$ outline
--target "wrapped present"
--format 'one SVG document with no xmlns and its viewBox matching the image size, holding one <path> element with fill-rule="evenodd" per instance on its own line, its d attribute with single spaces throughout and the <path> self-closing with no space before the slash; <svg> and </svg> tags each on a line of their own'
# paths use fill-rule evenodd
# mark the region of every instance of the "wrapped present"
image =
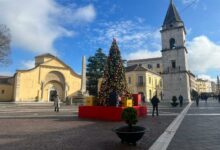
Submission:
<svg viewBox="0 0 220 150">
<path fill-rule="evenodd" d="M 132 107 L 133 106 L 133 102 L 132 99 L 124 99 L 122 102 L 122 106 L 125 107 Z"/>
<path fill-rule="evenodd" d="M 134 106 L 140 106 L 141 104 L 141 94 L 133 94 L 132 97 L 133 95 Z"/>
<path fill-rule="evenodd" d="M 84 105 L 87 106 L 93 106 L 96 98 L 93 96 L 88 96 L 87 98 L 86 96 L 85 103 Z"/>
</svg>

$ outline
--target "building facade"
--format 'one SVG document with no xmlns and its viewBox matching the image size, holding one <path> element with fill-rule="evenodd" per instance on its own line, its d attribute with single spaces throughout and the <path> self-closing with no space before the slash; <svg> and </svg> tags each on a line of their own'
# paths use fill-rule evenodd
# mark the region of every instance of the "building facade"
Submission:
<svg viewBox="0 0 220 150">
<path fill-rule="evenodd" d="M 162 74 L 163 78 L 163 92 L 164 96 L 163 96 L 165 100 L 171 100 L 173 96 L 179 97 L 179 94 L 183 96 L 184 100 L 189 101 L 191 101 L 190 94 L 190 85 L 188 64 L 187 55 L 187 49 L 185 46 L 185 39 L 186 33 L 183 21 L 181 19 L 172 1 L 171 1 L 164 21 L 161 32 L 162 46 L 162 56 L 163 70 Z"/>
<path fill-rule="evenodd" d="M 163 96 L 163 100 L 171 100 L 173 96 L 179 97 L 179 95 L 182 95 L 185 101 L 191 101 L 190 95 L 190 91 L 196 87 L 195 80 L 195 76 L 189 71 L 188 66 L 187 53 L 187 49 L 185 46 L 185 42 L 186 32 L 184 24 L 179 15 L 173 2 L 174 1 L 170 1 L 170 4 L 165 18 L 163 23 L 161 32 L 162 48 L 161 53 L 162 51 L 162 57 L 156 58 L 143 59 L 135 60 L 129 60 L 126 65 L 129 66 L 136 64 L 140 64 L 150 70 L 157 73 L 161 74 L 163 82 L 163 90 L 162 94 Z"/>
<path fill-rule="evenodd" d="M 137 65 L 134 65 L 126 67 L 126 77 L 128 88 L 131 93 L 139 93 L 144 94 L 146 101 L 150 101 L 150 100 L 153 96 L 157 94 L 157 95 L 161 100 L 162 98 L 162 79 L 160 75 L 160 74 L 154 72 L 149 69 L 146 68 L 139 64 L 140 65 L 135 64 Z"/>
<path fill-rule="evenodd" d="M 213 93 L 217 95 L 218 94 L 217 89 L 217 84 L 215 82 L 211 81 L 211 88 Z"/>
<path fill-rule="evenodd" d="M 199 94 L 204 93 L 212 93 L 212 88 L 211 81 L 207 80 L 199 79 L 196 80 L 197 84 L 197 90 Z"/>
<path fill-rule="evenodd" d="M 76 73 L 68 66 L 56 57 L 50 54 L 46 54 L 35 57 L 35 67 L 31 69 L 27 70 L 17 70 L 14 76 L 9 78 L 4 78 L 4 84 L 2 79 L 0 79 L 0 89 L 3 94 L 0 95 L 0 101 L 5 101 L 26 102 L 33 102 L 35 101 L 48 102 L 52 101 L 52 97 L 56 92 L 60 99 L 64 100 L 69 97 L 76 95 L 81 89 L 81 76 Z"/>
</svg>

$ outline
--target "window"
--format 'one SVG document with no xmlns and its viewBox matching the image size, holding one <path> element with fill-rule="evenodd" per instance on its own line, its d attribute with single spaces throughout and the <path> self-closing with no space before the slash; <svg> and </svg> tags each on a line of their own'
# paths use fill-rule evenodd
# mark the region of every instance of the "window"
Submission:
<svg viewBox="0 0 220 150">
<path fill-rule="evenodd" d="M 160 68 L 160 64 L 157 64 L 157 68 Z"/>
<path fill-rule="evenodd" d="M 170 49 L 175 49 L 176 45 L 175 47 L 175 40 L 176 39 L 172 38 L 170 40 Z"/>
<path fill-rule="evenodd" d="M 131 77 L 128 77 L 128 83 L 131 84 Z"/>
<path fill-rule="evenodd" d="M 138 76 L 138 85 L 143 85 L 143 76 Z"/>
<path fill-rule="evenodd" d="M 151 84 L 151 77 L 149 77 L 149 84 Z"/>
<path fill-rule="evenodd" d="M 150 64 L 148 64 L 148 69 L 152 69 L 152 65 Z"/>
<path fill-rule="evenodd" d="M 2 90 L 1 93 L 4 94 L 5 92 L 5 90 Z"/>
<path fill-rule="evenodd" d="M 176 66 L 176 61 L 174 60 L 172 60 L 171 63 L 172 64 L 172 68 L 174 68 L 175 70 Z"/>
</svg>

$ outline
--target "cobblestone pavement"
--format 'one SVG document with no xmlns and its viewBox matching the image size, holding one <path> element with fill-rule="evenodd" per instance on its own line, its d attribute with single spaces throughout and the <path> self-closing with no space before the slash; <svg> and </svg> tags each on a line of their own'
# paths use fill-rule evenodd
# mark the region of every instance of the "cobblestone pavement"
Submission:
<svg viewBox="0 0 220 150">
<path fill-rule="evenodd" d="M 219 144 L 220 136 L 220 132 L 219 128 L 220 122 L 220 103 L 219 103 L 215 100 L 213 100 L 209 99 L 207 103 L 204 101 L 200 101 L 199 107 L 197 107 L 195 103 L 193 104 L 188 112 L 179 128 L 176 133 L 168 148 L 168 150 L 218 150 L 220 149 L 220 142 Z"/>
<path fill-rule="evenodd" d="M 160 117 L 153 117 L 149 116 L 144 118 L 140 118 L 137 125 L 143 126 L 146 128 L 146 132 L 143 138 L 138 143 L 136 147 L 129 145 L 120 143 L 120 140 L 112 130 L 113 129 L 126 124 L 123 122 L 106 122 L 90 120 L 82 120 L 77 117 L 78 110 L 78 106 L 62 106 L 59 113 L 53 112 L 53 105 L 29 105 L 7 104 L 0 104 L 0 150 L 38 150 L 50 149 L 55 150 L 69 149 L 74 150 L 110 150 L 133 149 L 137 150 L 148 149 L 152 144 L 164 131 L 183 108 L 171 108 L 169 103 L 161 103 L 159 109 Z M 151 114 L 152 106 L 148 106 L 149 114 Z"/>
</svg>

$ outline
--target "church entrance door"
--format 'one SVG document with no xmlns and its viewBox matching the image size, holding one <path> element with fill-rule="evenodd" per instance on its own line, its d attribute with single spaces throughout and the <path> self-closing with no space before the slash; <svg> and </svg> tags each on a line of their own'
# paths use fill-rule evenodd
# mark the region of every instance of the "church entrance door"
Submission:
<svg viewBox="0 0 220 150">
<path fill-rule="evenodd" d="M 54 97 L 56 96 L 57 92 L 56 90 L 50 90 L 49 99 L 50 101 L 54 101 Z"/>
</svg>

